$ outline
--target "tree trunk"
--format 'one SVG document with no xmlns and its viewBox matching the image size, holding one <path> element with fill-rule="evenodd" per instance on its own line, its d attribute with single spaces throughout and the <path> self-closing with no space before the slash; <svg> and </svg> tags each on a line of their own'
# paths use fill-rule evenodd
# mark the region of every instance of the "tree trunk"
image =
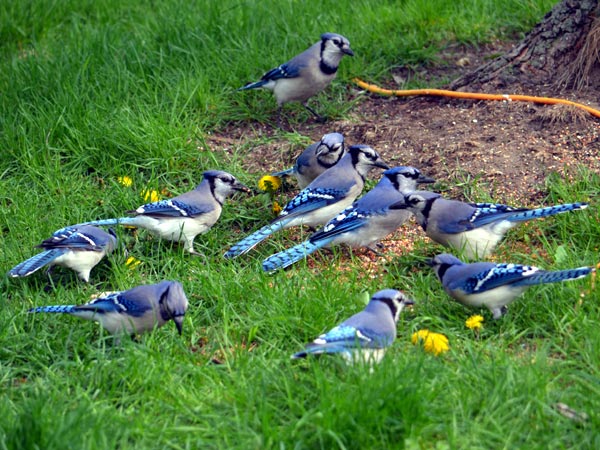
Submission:
<svg viewBox="0 0 600 450">
<path fill-rule="evenodd" d="M 598 0 L 562 0 L 525 37 L 522 41 L 506 54 L 481 66 L 451 83 L 450 88 L 456 90 L 466 87 L 478 87 L 484 84 L 492 84 L 494 88 L 501 88 L 516 83 L 527 85 L 547 84 L 555 87 L 580 89 L 595 84 L 600 86 L 600 25 Z"/>
</svg>

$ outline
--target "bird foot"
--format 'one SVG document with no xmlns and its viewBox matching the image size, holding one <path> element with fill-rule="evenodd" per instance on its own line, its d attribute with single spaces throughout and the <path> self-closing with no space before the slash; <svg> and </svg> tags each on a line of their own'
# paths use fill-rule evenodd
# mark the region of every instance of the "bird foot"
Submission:
<svg viewBox="0 0 600 450">
<path fill-rule="evenodd" d="M 383 257 L 384 255 L 383 251 L 385 250 L 385 245 L 379 242 L 375 244 L 375 247 L 377 247 L 377 249 L 367 245 L 366 249 L 371 252 L 377 257 Z"/>
</svg>

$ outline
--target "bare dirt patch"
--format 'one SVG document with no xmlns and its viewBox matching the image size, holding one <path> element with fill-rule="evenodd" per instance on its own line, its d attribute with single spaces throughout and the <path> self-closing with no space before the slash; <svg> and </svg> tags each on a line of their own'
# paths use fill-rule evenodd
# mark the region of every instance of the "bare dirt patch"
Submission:
<svg viewBox="0 0 600 450">
<path fill-rule="evenodd" d="M 445 196 L 460 199 L 465 199 L 463 188 L 452 188 L 457 182 L 477 179 L 480 186 L 488 186 L 490 198 L 497 202 L 526 206 L 538 206 L 546 194 L 544 181 L 550 173 L 557 172 L 567 178 L 573 175 L 575 166 L 582 165 L 600 173 L 600 119 L 569 107 L 517 102 L 451 100 L 437 97 L 387 98 L 362 92 L 351 85 L 348 96 L 362 98 L 344 120 L 331 120 L 324 124 L 315 123 L 312 118 L 293 126 L 295 132 L 317 141 L 323 134 L 334 131 L 342 133 L 349 144 L 367 144 L 378 150 L 390 165 L 413 165 L 424 173 L 446 183 L 449 189 Z M 269 124 L 237 123 L 207 139 L 208 147 L 214 151 L 229 151 L 234 148 L 247 147 L 246 170 L 259 176 L 290 166 L 303 147 L 289 142 L 289 134 Z M 418 75 L 423 78 L 452 80 L 490 57 L 506 50 L 507 44 L 497 44 L 477 51 L 457 49 L 444 53 L 436 65 L 419 69 Z M 523 94 L 564 98 L 600 109 L 599 91 L 592 87 L 586 90 L 558 92 L 549 86 L 483 86 L 480 91 L 504 94 Z M 303 110 L 286 107 L 283 112 L 287 117 L 304 115 Z M 394 76 L 396 80 L 410 76 L 409 71 L 401 70 Z M 398 89 L 403 87 L 391 83 L 386 88 Z"/>
<path fill-rule="evenodd" d="M 572 167 L 581 164 L 600 171 L 600 119 L 569 106 L 550 106 L 525 102 L 452 100 L 437 97 L 401 98 L 387 98 L 362 92 L 352 85 L 348 90 L 351 97 L 362 97 L 345 120 L 329 120 L 324 124 L 315 123 L 312 118 L 293 126 L 294 131 L 316 141 L 325 133 L 336 131 L 342 133 L 349 144 L 367 144 L 378 150 L 391 165 L 413 165 L 429 175 L 450 182 L 475 178 L 489 185 L 491 198 L 499 202 L 523 202 L 534 205 L 544 194 L 543 180 L 552 172 L 566 173 Z M 248 147 L 247 170 L 258 175 L 289 166 L 303 148 L 289 143 L 289 135 L 270 124 L 237 123 L 209 137 L 207 141 L 212 151 L 229 151 L 233 148 Z M 459 49 L 442 54 L 439 63 L 428 68 L 420 68 L 418 75 L 426 79 L 453 79 L 491 56 L 506 51 L 506 45 L 498 45 L 481 49 L 479 53 Z M 528 87 L 513 85 L 500 91 L 494 86 L 482 87 L 488 93 L 521 94 L 561 97 L 600 109 L 600 100 L 597 89 L 558 92 L 547 86 Z M 286 117 L 297 115 L 304 117 L 304 111 L 288 107 L 283 110 Z M 406 71 L 400 71 L 402 79 L 411 75 Z M 388 85 L 394 90 L 400 86 Z M 457 197 L 461 192 L 452 192 Z"/>
</svg>

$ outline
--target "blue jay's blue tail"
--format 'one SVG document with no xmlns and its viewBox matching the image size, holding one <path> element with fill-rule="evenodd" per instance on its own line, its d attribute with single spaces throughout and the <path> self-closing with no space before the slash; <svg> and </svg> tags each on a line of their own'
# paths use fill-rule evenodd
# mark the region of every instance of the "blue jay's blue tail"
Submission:
<svg viewBox="0 0 600 450">
<path fill-rule="evenodd" d="M 267 80 L 261 79 L 261 80 L 254 82 L 247 83 L 247 84 L 237 89 L 237 91 L 240 91 L 261 88 L 271 80 Z"/>
<path fill-rule="evenodd" d="M 282 171 L 276 172 L 271 173 L 272 176 L 282 177 L 287 176 L 291 176 L 294 172 L 294 167 L 292 167 Z"/>
<path fill-rule="evenodd" d="M 565 204 L 548 207 L 533 209 L 517 213 L 508 217 L 507 220 L 511 222 L 527 221 L 533 219 L 541 218 L 561 213 L 588 208 L 588 203 L 571 203 L 569 204 Z"/>
<path fill-rule="evenodd" d="M 580 267 L 580 268 L 557 271 L 540 271 L 515 283 L 516 286 L 523 286 L 541 284 L 559 282 L 578 279 L 586 276 L 595 271 L 594 267 Z"/>
<path fill-rule="evenodd" d="M 57 249 L 52 249 L 44 251 L 22 262 L 13 268 L 7 274 L 12 277 L 25 277 L 35 272 L 45 266 L 49 264 L 57 258 L 69 250 L 65 248 L 61 248 Z"/>
<path fill-rule="evenodd" d="M 272 272 L 276 270 L 285 268 L 306 257 L 320 248 L 321 248 L 331 242 L 332 238 L 330 239 L 324 239 L 314 243 L 308 240 L 289 249 L 270 256 L 262 262 L 262 267 L 265 272 Z"/>
<path fill-rule="evenodd" d="M 334 343 L 320 344 L 311 344 L 313 343 L 307 345 L 305 349 L 296 353 L 291 356 L 291 359 L 296 359 L 305 358 L 309 355 L 318 355 L 328 353 L 328 354 L 339 353 L 345 353 L 350 354 L 350 349 L 346 346 L 339 344 Z"/>
<path fill-rule="evenodd" d="M 76 305 L 57 305 L 53 306 L 44 306 L 40 307 L 32 308 L 27 311 L 30 313 L 57 313 L 72 314 L 76 309 Z"/>
<path fill-rule="evenodd" d="M 246 253 L 272 234 L 284 228 L 285 224 L 289 221 L 283 220 L 267 225 L 258 230 L 232 246 L 224 255 L 225 259 L 230 259 Z"/>
<path fill-rule="evenodd" d="M 123 217 L 121 218 L 105 219 L 87 222 L 77 225 L 107 226 L 122 225 L 137 226 L 137 222 L 136 217 Z"/>
</svg>

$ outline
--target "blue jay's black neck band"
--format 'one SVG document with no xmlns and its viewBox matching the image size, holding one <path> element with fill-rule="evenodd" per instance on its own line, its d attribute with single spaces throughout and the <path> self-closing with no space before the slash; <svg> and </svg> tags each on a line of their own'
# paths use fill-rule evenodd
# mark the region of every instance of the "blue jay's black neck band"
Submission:
<svg viewBox="0 0 600 450">
<path fill-rule="evenodd" d="M 323 167 L 327 168 L 327 169 L 332 167 L 337 164 L 337 163 L 339 160 L 331 163 L 327 162 L 319 161 L 319 164 Z"/>
<path fill-rule="evenodd" d="M 397 310 L 398 310 L 397 306 L 391 298 L 383 297 L 377 297 L 372 299 L 372 300 L 379 301 L 387 305 L 392 313 L 392 317 L 396 317 Z"/>
<path fill-rule="evenodd" d="M 445 264 L 441 264 L 438 266 L 436 271 L 439 278 L 441 280 L 446 272 L 452 265 L 451 264 L 443 263 Z"/>
<path fill-rule="evenodd" d="M 174 317 L 172 312 L 169 308 L 167 304 L 167 300 L 169 293 L 169 288 L 167 288 L 162 294 L 160 297 L 159 302 L 159 309 L 162 319 L 166 321 L 170 320 Z"/>
<path fill-rule="evenodd" d="M 219 197 L 215 195 L 215 184 L 214 179 L 210 179 L 209 181 L 210 191 L 212 196 L 215 200 L 221 207 L 223 206 L 223 202 L 219 199 Z"/>
<path fill-rule="evenodd" d="M 397 178 L 398 177 L 385 175 L 392 184 L 395 190 L 400 190 L 400 185 Z"/>
<path fill-rule="evenodd" d="M 336 73 L 338 68 L 337 66 L 333 67 L 334 66 L 328 65 L 322 58 L 319 65 L 321 71 L 325 74 L 327 75 L 331 75 Z"/>
<path fill-rule="evenodd" d="M 425 231 L 427 230 L 428 220 L 429 215 L 434 201 L 437 200 L 437 197 L 435 198 L 428 199 L 422 211 L 422 214 L 424 218 L 422 225 L 423 230 Z"/>
</svg>

